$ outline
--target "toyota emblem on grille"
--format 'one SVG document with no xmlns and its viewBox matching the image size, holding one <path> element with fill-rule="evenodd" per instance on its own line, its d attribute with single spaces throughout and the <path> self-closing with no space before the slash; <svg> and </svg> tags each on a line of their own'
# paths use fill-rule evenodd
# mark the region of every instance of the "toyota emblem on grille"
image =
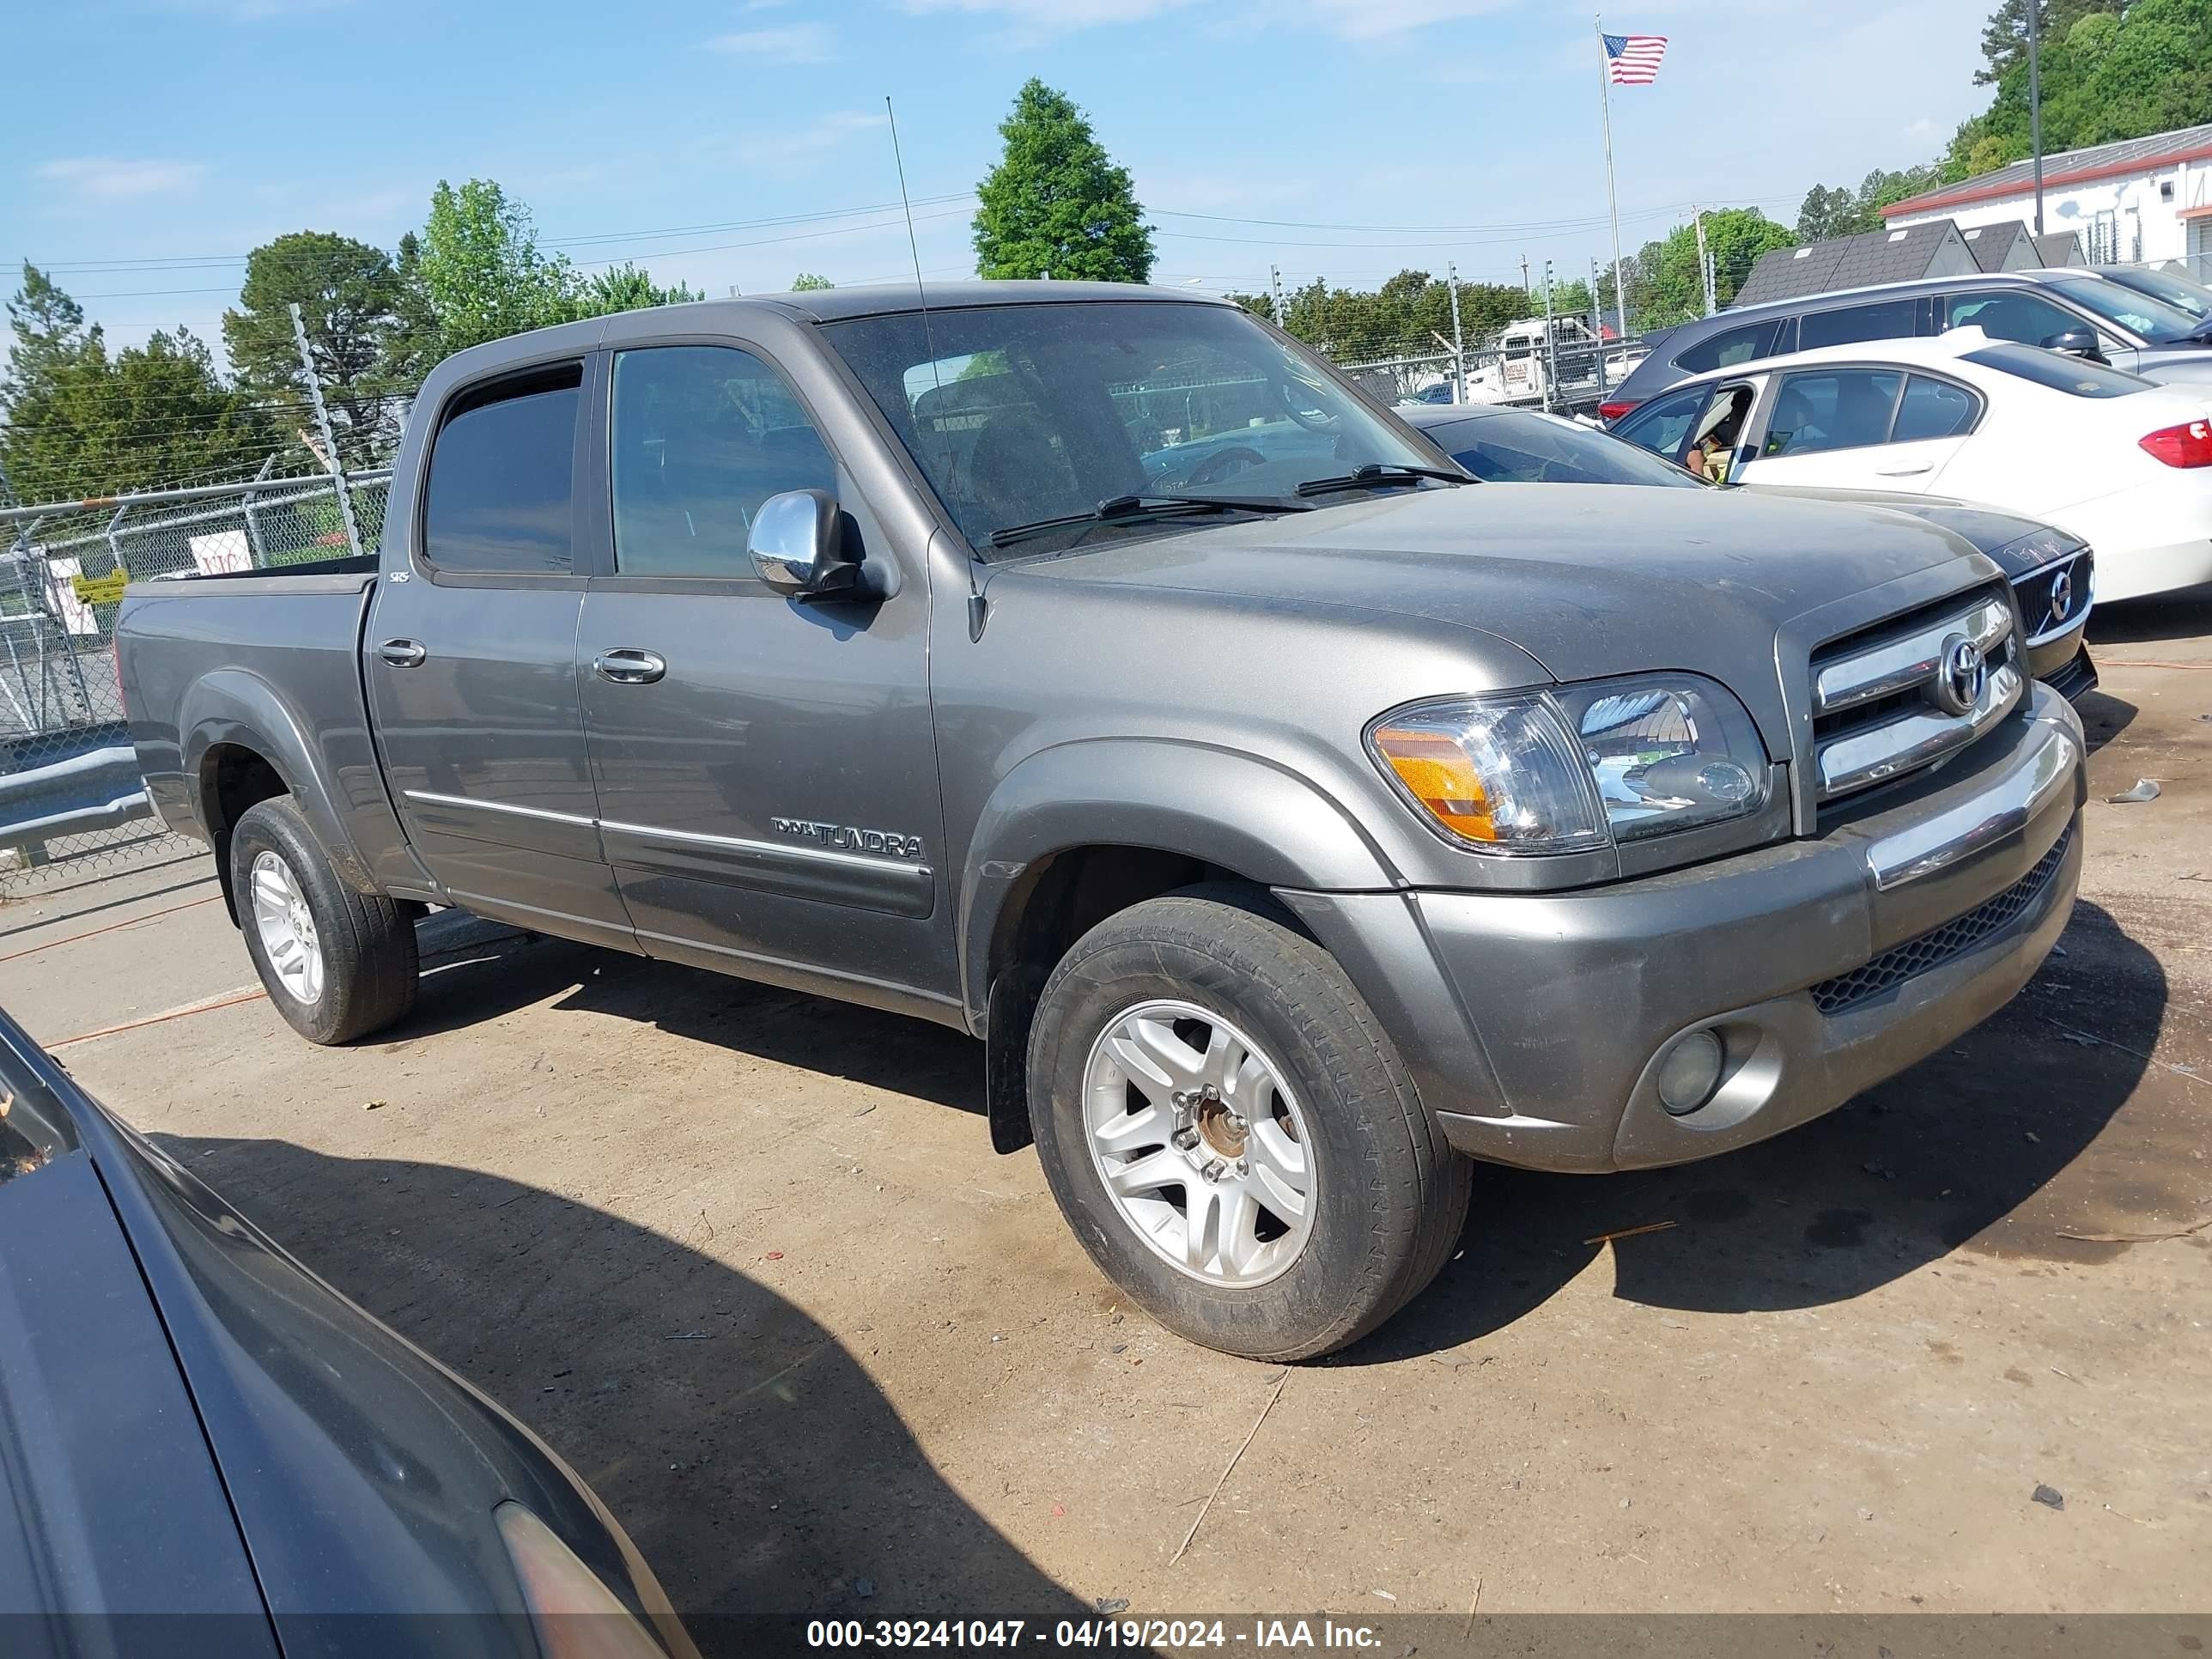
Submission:
<svg viewBox="0 0 2212 1659">
<path fill-rule="evenodd" d="M 1972 714 L 1980 700 L 1986 677 L 1986 665 L 1980 647 L 1965 635 L 1952 635 L 1944 641 L 1940 653 L 1936 673 L 1927 687 L 1931 702 L 1945 713 L 1958 718 Z"/>
<path fill-rule="evenodd" d="M 2050 622 L 2053 624 L 2062 623 L 2067 620 L 2070 613 L 2074 594 L 2073 577 L 2070 570 L 2061 569 L 2054 578 L 2050 590 L 2048 611 Z"/>
</svg>

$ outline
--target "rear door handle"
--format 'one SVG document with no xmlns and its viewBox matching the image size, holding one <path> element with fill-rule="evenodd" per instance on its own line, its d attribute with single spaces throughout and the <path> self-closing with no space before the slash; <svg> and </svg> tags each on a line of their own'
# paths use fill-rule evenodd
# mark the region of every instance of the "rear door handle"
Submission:
<svg viewBox="0 0 2212 1659">
<path fill-rule="evenodd" d="M 385 662 L 396 668 L 410 668 L 422 665 L 427 659 L 427 649 L 421 642 L 408 639 L 398 638 L 385 641 L 378 648 L 378 653 Z"/>
<path fill-rule="evenodd" d="M 661 680 L 666 671 L 665 659 L 657 653 L 639 648 L 618 647 L 602 652 L 594 660 L 593 670 L 602 678 L 615 684 L 649 684 Z"/>
<path fill-rule="evenodd" d="M 1917 465 L 1876 469 L 1876 476 L 1887 477 L 1902 477 L 1924 475 L 1933 470 L 1932 463 L 1923 463 Z"/>
</svg>

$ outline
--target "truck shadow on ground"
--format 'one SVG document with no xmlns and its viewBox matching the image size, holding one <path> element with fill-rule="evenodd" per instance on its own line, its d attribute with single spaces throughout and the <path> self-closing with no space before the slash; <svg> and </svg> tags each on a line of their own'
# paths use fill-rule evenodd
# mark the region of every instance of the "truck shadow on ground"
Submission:
<svg viewBox="0 0 2212 1659">
<path fill-rule="evenodd" d="M 1045 1575 L 947 1485 L 860 1364 L 828 1331 L 773 1291 L 681 1242 L 540 1188 L 432 1163 L 331 1157 L 279 1140 L 159 1137 L 165 1150 L 253 1213 L 270 1218 L 285 1246 L 343 1292 L 489 1393 L 541 1434 L 598 1492 L 642 1550 L 705 1652 L 741 1654 L 757 1634 L 732 1621 L 765 1614 L 860 1618 L 1026 1617 L 1050 1621 L 1091 1611 Z"/>
<path fill-rule="evenodd" d="M 2094 755 L 2133 725 L 2139 712 L 2136 706 L 2102 690 L 2088 693 L 2076 707 L 2083 725 L 2085 740 L 2089 754 Z"/>
<path fill-rule="evenodd" d="M 2187 1195 L 2164 1184 L 2190 1166 L 2182 1115 L 2143 1113 L 2088 1169 L 2077 1164 L 2141 1084 L 2166 1008 L 2167 982 L 2155 958 L 2100 907 L 2080 902 L 2060 949 L 2019 999 L 1943 1051 L 1830 1115 L 1774 1139 L 1698 1164 L 1598 1177 L 1547 1176 L 1488 1166 L 1477 1172 L 1474 1203 L 1460 1254 L 1425 1297 L 1336 1363 L 1376 1363 L 1455 1348 L 1522 1318 L 1611 1249 L 1617 1297 L 1657 1308 L 1717 1314 L 1809 1308 L 1849 1300 L 1961 1250 L 1985 1258 L 2098 1264 L 2126 1247 L 2070 1240 L 2061 1233 L 2130 1231 L 2167 1205 L 2186 1206 Z M 1604 1244 L 1600 1235 L 1660 1222 L 1672 1226 Z"/>
<path fill-rule="evenodd" d="M 2140 1085 L 2167 1008 L 2167 983 L 2156 958 L 2099 906 L 2081 902 L 2055 956 L 2014 1003 L 1936 1055 L 1827 1116 L 1771 1140 L 1705 1164 L 1593 1178 L 1481 1167 L 1462 1248 L 1434 1285 L 1380 1332 L 1328 1363 L 1379 1364 L 1455 1348 L 1516 1321 L 1545 1303 L 1608 1247 L 1616 1252 L 1616 1296 L 1657 1307 L 1720 1313 L 1811 1307 L 1850 1299 L 1963 1249 L 1979 1254 L 2096 1263 L 2124 1248 L 2061 1239 L 2059 1231 L 2129 1231 L 2166 1198 L 2160 1175 L 2187 1164 L 2186 1145 L 2150 1146 L 2147 1127 L 2112 1153 L 2125 1170 L 2110 1181 L 2068 1174 Z M 558 995 L 555 1007 L 631 1018 L 690 1039 L 979 1114 L 984 1109 L 980 1047 L 963 1035 L 927 1023 L 443 916 L 424 924 L 427 980 L 416 1014 L 389 1035 L 398 1044 Z M 1657 1221 L 1674 1224 L 1607 1246 L 1588 1240 Z M 448 948 L 440 931 L 489 933 L 489 943 Z"/>
</svg>

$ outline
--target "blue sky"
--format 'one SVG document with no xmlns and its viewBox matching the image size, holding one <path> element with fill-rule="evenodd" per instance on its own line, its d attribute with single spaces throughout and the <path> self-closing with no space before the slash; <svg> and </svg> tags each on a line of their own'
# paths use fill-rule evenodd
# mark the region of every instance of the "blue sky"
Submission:
<svg viewBox="0 0 2212 1659">
<path fill-rule="evenodd" d="M 1135 180 L 1159 234 L 1157 281 L 1261 289 L 1267 271 L 1368 287 L 1405 265 L 1516 281 L 1522 256 L 1573 276 L 1608 251 L 1595 44 L 1588 12 L 1534 0 L 670 0 L 623 9 L 533 0 L 76 0 L 67 6 L 19 2 L 9 21 L 9 118 L 0 128 L 0 254 L 45 264 L 123 342 L 179 322 L 213 339 L 250 247 L 282 231 L 332 229 L 388 246 L 422 219 L 436 179 L 493 177 L 532 209 L 543 238 L 582 264 L 632 259 L 712 293 L 777 291 L 806 269 L 842 283 L 898 277 L 910 269 L 882 100 L 895 97 L 926 272 L 948 277 L 972 271 L 965 196 L 996 156 L 996 125 L 1030 74 L 1071 93 Z M 1668 33 L 1673 44 L 1658 85 L 1613 94 L 1623 240 L 1629 250 L 1682 220 L 1686 204 L 1757 204 L 1787 222 L 1807 188 L 1929 158 L 1987 94 L 1971 84 L 1987 1 L 1645 0 L 1605 18 L 1609 30 Z"/>
</svg>

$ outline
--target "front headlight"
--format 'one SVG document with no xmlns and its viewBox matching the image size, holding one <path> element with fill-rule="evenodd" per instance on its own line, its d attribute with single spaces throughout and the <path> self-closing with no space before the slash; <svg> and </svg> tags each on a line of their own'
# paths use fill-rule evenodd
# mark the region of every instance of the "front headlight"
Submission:
<svg viewBox="0 0 2212 1659">
<path fill-rule="evenodd" d="M 518 1502 L 509 1498 L 495 1506 L 493 1518 L 515 1568 L 519 1585 L 546 1659 L 698 1659 L 695 1650 L 670 1613 L 658 1641 L 652 1625 L 624 1605 L 544 1522 Z"/>
<path fill-rule="evenodd" d="M 1600 849 L 1618 842 L 1713 824 L 1754 814 L 1766 803 L 1768 761 L 1750 718 L 1735 698 L 1713 682 L 1686 675 L 1662 675 L 1569 686 L 1542 694 L 1448 700 L 1412 706 L 1377 720 L 1367 734 L 1371 752 L 1387 777 L 1454 844 L 1498 854 L 1545 854 Z"/>
</svg>

